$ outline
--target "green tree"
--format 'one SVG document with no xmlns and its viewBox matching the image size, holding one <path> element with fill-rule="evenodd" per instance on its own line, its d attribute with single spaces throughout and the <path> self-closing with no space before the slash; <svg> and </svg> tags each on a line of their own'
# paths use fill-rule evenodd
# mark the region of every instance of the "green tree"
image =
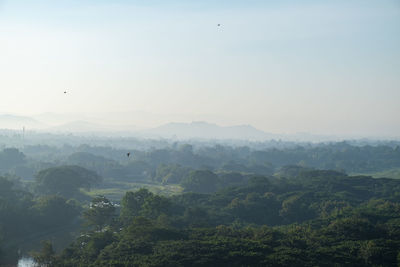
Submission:
<svg viewBox="0 0 400 267">
<path fill-rule="evenodd" d="M 155 219 L 162 214 L 167 214 L 171 205 L 170 201 L 166 197 L 155 195 L 146 189 L 143 188 L 135 192 L 127 192 L 122 200 L 121 218 L 124 223 L 129 223 L 133 219 L 138 216 L 142 216 L 148 218 Z"/>
<path fill-rule="evenodd" d="M 55 252 L 53 248 L 52 243 L 49 241 L 43 241 L 42 243 L 42 247 L 40 251 L 41 252 L 33 252 L 32 254 L 33 258 L 38 265 L 43 267 L 52 266 L 53 263 L 55 259 Z"/>
<path fill-rule="evenodd" d="M 163 183 L 164 184 L 176 184 L 180 183 L 183 178 L 184 177 L 188 175 L 191 170 L 190 168 L 180 166 L 179 164 L 172 164 L 168 165 L 164 164 L 160 164 L 156 169 L 156 173 L 154 179 Z"/>
<path fill-rule="evenodd" d="M 58 194 L 68 198 L 79 196 L 79 189 L 81 188 L 90 189 L 91 186 L 101 181 L 101 177 L 94 172 L 78 166 L 62 166 L 60 167 L 56 167 L 43 170 L 37 173 L 35 177 L 35 185 L 36 191 L 42 194 Z"/>
<path fill-rule="evenodd" d="M 106 225 L 110 225 L 114 219 L 115 213 L 115 207 L 113 203 L 104 196 L 96 196 L 91 202 L 89 209 L 82 214 L 85 219 L 88 226 L 96 227 L 96 230 L 102 230 Z"/>
<path fill-rule="evenodd" d="M 218 176 L 212 172 L 208 170 L 198 170 L 190 172 L 189 176 L 183 180 L 182 185 L 185 189 L 185 191 L 190 191 L 200 193 L 210 193 L 216 191 L 218 182 Z"/>
<path fill-rule="evenodd" d="M 17 149 L 15 148 L 7 148 L 0 152 L 0 169 L 7 170 L 8 170 L 13 167 L 19 165 L 24 164 L 26 161 L 25 155 Z"/>
<path fill-rule="evenodd" d="M 37 223 L 44 226 L 57 226 L 64 225 L 70 222 L 80 214 L 81 207 L 72 201 L 68 201 L 64 198 L 60 196 L 54 195 L 49 196 L 44 196 L 39 198 L 35 200 L 35 205 L 33 206 L 34 214 L 37 219 Z"/>
</svg>

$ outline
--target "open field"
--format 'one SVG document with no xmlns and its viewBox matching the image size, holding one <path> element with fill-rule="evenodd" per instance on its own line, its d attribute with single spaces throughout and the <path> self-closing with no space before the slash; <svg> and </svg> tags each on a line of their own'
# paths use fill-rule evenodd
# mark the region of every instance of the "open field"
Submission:
<svg viewBox="0 0 400 267">
<path fill-rule="evenodd" d="M 375 178 L 387 178 L 400 179 L 400 168 L 392 168 L 394 169 L 390 169 L 378 172 L 364 173 L 355 173 L 350 175 L 362 175 L 371 176 Z"/>
<path fill-rule="evenodd" d="M 184 189 L 178 185 L 164 185 L 148 183 L 132 182 L 108 182 L 101 185 L 101 187 L 95 188 L 89 191 L 82 190 L 83 193 L 91 197 L 97 196 L 98 195 L 102 195 L 115 202 L 120 202 L 126 192 L 131 191 L 136 191 L 142 188 L 145 188 L 152 192 L 156 194 L 168 196 L 181 193 Z"/>
</svg>

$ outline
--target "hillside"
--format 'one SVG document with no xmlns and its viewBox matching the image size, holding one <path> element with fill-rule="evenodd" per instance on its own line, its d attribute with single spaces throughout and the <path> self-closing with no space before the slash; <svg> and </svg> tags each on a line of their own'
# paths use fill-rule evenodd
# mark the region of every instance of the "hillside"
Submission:
<svg viewBox="0 0 400 267">
<path fill-rule="evenodd" d="M 227 139 L 250 140 L 264 140 L 271 139 L 278 136 L 269 134 L 257 129 L 250 125 L 245 125 L 229 126 L 225 127 L 214 124 L 201 121 L 189 123 L 168 123 L 152 129 L 144 131 L 141 133 L 160 137 L 169 138 L 173 138 L 188 139 L 192 138 L 207 139 Z"/>
<path fill-rule="evenodd" d="M 29 117 L 7 114 L 1 114 L 0 117 L 0 129 L 22 129 L 23 127 L 33 129 L 38 129 L 42 128 L 46 126 L 45 124 L 34 119 Z"/>
</svg>

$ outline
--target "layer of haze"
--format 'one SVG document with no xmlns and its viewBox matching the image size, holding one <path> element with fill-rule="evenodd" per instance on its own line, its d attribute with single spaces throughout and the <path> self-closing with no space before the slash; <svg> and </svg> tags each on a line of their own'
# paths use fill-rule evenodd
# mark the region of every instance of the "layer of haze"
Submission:
<svg viewBox="0 0 400 267">
<path fill-rule="evenodd" d="M 48 112 L 59 114 L 106 114 L 110 124 L 113 120 L 140 126 L 150 126 L 169 121 L 204 120 L 222 125 L 249 124 L 268 132 L 309 132 L 323 134 L 350 134 L 364 136 L 400 136 L 400 5 L 398 1 L 257 1 L 253 0 L 211 1 L 121 1 L 26 1 L 0 1 L 0 112 L 24 115 L 33 115 Z"/>
</svg>

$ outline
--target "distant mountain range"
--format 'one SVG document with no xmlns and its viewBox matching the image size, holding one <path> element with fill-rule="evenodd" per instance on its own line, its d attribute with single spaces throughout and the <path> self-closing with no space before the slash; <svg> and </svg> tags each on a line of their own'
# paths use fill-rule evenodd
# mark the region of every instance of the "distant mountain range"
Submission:
<svg viewBox="0 0 400 267">
<path fill-rule="evenodd" d="M 244 125 L 224 127 L 205 122 L 179 123 L 169 123 L 153 128 L 139 131 L 132 127 L 120 125 L 113 126 L 107 125 L 102 125 L 85 121 L 74 121 L 45 129 L 51 132 L 89 133 L 101 133 L 103 134 L 107 132 L 112 133 L 125 132 L 129 131 L 134 136 L 138 136 L 146 138 L 163 138 L 186 139 L 212 139 L 257 140 L 264 140 L 276 137 L 275 135 L 268 134 L 249 125 Z"/>
<path fill-rule="evenodd" d="M 144 137 L 159 138 L 193 139 L 220 139 L 263 140 L 275 138 L 279 136 L 266 133 L 257 129 L 250 125 L 242 125 L 225 127 L 210 123 L 200 121 L 189 123 L 178 123 L 174 122 L 165 124 L 154 128 L 138 131 L 136 127 L 128 125 L 104 125 L 91 122 L 84 120 L 77 120 L 57 125 L 53 125 L 46 124 L 36 119 L 30 117 L 5 114 L 0 116 L 0 129 L 11 129 L 16 130 L 24 128 L 31 130 L 38 130 L 47 132 L 72 133 L 103 133 L 129 132 L 133 135 Z"/>
<path fill-rule="evenodd" d="M 168 123 L 152 129 L 141 131 L 141 134 L 156 137 L 184 139 L 196 138 L 203 139 L 231 139 L 254 140 L 264 140 L 278 137 L 277 135 L 269 134 L 257 129 L 250 125 L 242 125 L 225 127 L 205 122 L 199 121 L 200 122 L 184 123 Z"/>
<path fill-rule="evenodd" d="M 85 121 L 74 121 L 51 127 L 46 129 L 47 131 L 54 132 L 60 132 L 79 133 L 90 133 L 103 132 L 107 132 L 111 131 L 110 127 L 89 122 Z"/>
<path fill-rule="evenodd" d="M 0 129 L 9 129 L 16 130 L 23 129 L 24 127 L 28 129 L 41 129 L 47 127 L 47 125 L 34 119 L 30 117 L 22 116 L 7 114 L 1 114 L 0 117 Z"/>
<path fill-rule="evenodd" d="M 82 116 L 82 119 L 77 120 L 77 115 L 72 116 L 49 113 L 32 117 L 4 114 L 0 114 L 0 129 L 22 130 L 24 128 L 27 130 L 37 130 L 41 132 L 58 133 L 71 133 L 110 136 L 128 136 L 146 138 L 160 138 L 183 139 L 242 140 L 260 141 L 276 139 L 277 140 L 307 142 L 315 142 L 339 140 L 343 140 L 343 138 L 337 136 L 317 135 L 307 133 L 287 134 L 277 134 L 267 133 L 250 125 L 222 126 L 215 124 L 202 121 L 197 121 L 189 123 L 182 123 L 172 122 L 153 128 L 141 130 L 137 127 L 128 123 L 116 122 L 113 124 L 102 124 L 98 118 L 93 120 L 91 117 Z M 126 117 L 128 121 L 130 117 Z"/>
</svg>

